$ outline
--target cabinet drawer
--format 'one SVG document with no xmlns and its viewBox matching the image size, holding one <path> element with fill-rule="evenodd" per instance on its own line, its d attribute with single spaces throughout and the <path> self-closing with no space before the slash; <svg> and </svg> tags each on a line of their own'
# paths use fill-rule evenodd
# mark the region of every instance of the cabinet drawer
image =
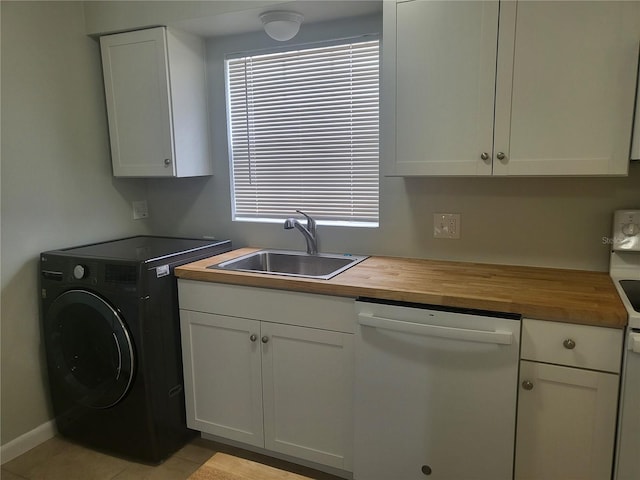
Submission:
<svg viewBox="0 0 640 480">
<path fill-rule="evenodd" d="M 522 332 L 522 349 L 521 358 L 535 361 L 619 373 L 621 362 L 621 352 L 623 341 L 623 330 L 599 327 L 535 320 L 524 318 Z"/>
</svg>

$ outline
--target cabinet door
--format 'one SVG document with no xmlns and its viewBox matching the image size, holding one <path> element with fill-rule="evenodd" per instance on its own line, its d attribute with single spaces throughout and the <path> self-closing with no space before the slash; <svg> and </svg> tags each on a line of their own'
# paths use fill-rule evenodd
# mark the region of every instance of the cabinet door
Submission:
<svg viewBox="0 0 640 480">
<path fill-rule="evenodd" d="M 351 470 L 352 446 L 352 425 L 353 335 L 301 327 L 269 323 L 262 323 L 263 344 L 263 372 L 265 443 L 267 449 L 345 470 Z"/>
<path fill-rule="evenodd" d="M 166 40 L 166 33 L 164 28 L 149 29 L 104 36 L 100 38 L 107 110 L 108 114 L 113 171 L 115 176 L 174 176 L 172 120 L 171 115 Z"/>
<path fill-rule="evenodd" d="M 495 153 L 504 152 L 504 160 L 494 160 L 494 175 L 625 175 L 628 169 L 640 27 L 640 2 L 588 1 L 508 1 L 501 4 L 496 97 Z"/>
<path fill-rule="evenodd" d="M 498 8 L 498 1 L 410 1 L 396 4 L 384 2 L 384 62 L 383 108 L 385 131 L 383 141 L 386 155 L 395 159 L 394 175 L 492 175 L 493 124 Z M 486 159 L 481 158 L 484 151 Z"/>
<path fill-rule="evenodd" d="M 532 388 L 527 390 L 522 383 L 519 395 L 516 448 L 515 480 L 607 480 L 611 478 L 619 375 L 525 361 L 521 361 L 520 382 L 531 382 Z"/>
<path fill-rule="evenodd" d="M 180 314 L 185 384 L 187 423 L 190 428 L 256 446 L 263 447 L 262 388 L 260 342 L 260 321 L 182 310 Z"/>
</svg>

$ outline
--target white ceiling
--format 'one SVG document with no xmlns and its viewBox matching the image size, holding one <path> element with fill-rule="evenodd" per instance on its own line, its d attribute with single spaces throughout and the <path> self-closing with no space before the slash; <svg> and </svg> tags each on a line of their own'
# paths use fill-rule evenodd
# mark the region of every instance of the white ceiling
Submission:
<svg viewBox="0 0 640 480">
<path fill-rule="evenodd" d="M 194 19 L 185 20 L 177 22 L 174 26 L 204 37 L 220 36 L 259 31 L 263 29 L 259 16 L 263 12 L 273 10 L 285 10 L 294 11 L 304 15 L 304 23 L 314 23 L 342 18 L 346 18 L 377 13 L 382 10 L 382 1 L 341 0 L 298 0 L 296 1 L 275 1 L 268 7 L 254 8 L 249 1 L 246 7 L 252 7 L 245 10 L 239 10 L 218 15 Z M 237 5 L 241 6 L 243 2 L 239 1 Z"/>
</svg>

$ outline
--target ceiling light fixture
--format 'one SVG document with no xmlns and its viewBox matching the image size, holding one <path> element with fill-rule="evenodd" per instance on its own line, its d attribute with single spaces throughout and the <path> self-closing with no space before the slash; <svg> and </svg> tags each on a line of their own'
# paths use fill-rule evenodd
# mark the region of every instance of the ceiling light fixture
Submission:
<svg viewBox="0 0 640 480">
<path fill-rule="evenodd" d="M 263 24 L 264 29 L 268 36 L 277 41 L 287 41 L 293 38 L 298 32 L 301 24 L 304 18 L 303 15 L 295 12 L 285 11 L 271 11 L 260 14 L 260 18 Z"/>
</svg>

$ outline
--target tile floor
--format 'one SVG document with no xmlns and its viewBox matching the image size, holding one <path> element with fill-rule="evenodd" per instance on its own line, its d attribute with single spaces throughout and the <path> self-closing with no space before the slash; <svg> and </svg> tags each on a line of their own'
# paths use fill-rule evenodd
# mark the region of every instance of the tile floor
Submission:
<svg viewBox="0 0 640 480">
<path fill-rule="evenodd" d="M 1 466 L 0 478 L 4 480 L 185 480 L 217 451 L 224 452 L 310 477 L 317 480 L 342 480 L 335 476 L 236 448 L 198 438 L 193 440 L 160 465 L 152 466 L 136 463 L 88 449 L 58 437 L 55 437 Z"/>
</svg>

